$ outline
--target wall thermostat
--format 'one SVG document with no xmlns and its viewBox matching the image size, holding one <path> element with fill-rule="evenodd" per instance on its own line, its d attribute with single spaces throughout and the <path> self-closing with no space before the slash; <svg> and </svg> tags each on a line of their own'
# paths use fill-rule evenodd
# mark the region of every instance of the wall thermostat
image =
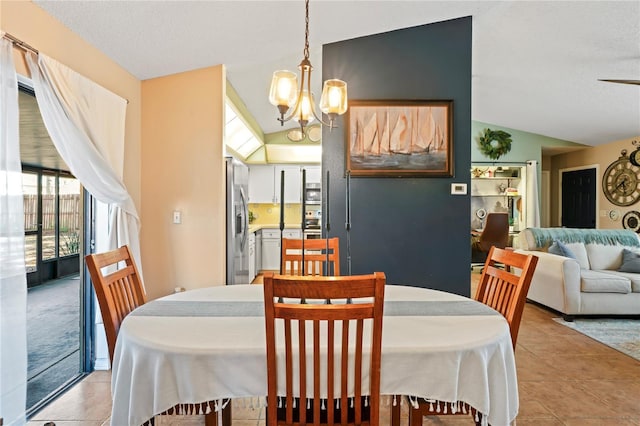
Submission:
<svg viewBox="0 0 640 426">
<path fill-rule="evenodd" d="M 467 184 L 465 183 L 452 183 L 451 186 L 451 194 L 454 195 L 466 195 L 467 193 Z"/>
</svg>

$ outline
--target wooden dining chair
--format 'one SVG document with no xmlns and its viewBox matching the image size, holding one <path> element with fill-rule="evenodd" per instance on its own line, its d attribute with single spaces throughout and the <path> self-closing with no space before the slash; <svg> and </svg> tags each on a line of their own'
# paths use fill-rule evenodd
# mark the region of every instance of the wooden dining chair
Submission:
<svg viewBox="0 0 640 426">
<path fill-rule="evenodd" d="M 512 250 L 495 247 L 490 248 L 479 282 L 474 299 L 483 303 L 496 310 L 505 317 L 509 325 L 512 344 L 515 351 L 517 337 L 529 287 L 538 261 L 537 256 L 518 253 Z M 418 426 L 422 425 L 423 416 L 436 416 L 456 414 L 472 415 L 477 425 L 481 424 L 480 414 L 473 408 L 462 402 L 454 404 L 435 401 L 431 402 L 418 398 L 417 405 L 409 403 L 409 426 Z M 400 404 L 396 404 L 392 409 L 392 419 L 399 418 Z M 397 426 L 398 422 L 392 422 L 392 426 Z M 456 406 L 452 413 L 451 406 Z M 450 409 L 443 409 L 446 405 Z"/>
<path fill-rule="evenodd" d="M 475 294 L 475 299 L 491 307 L 501 313 L 506 319 L 509 324 L 513 348 L 515 350 L 518 333 L 527 295 L 538 260 L 538 256 L 519 253 L 512 250 L 492 247 L 490 251 Z"/>
<path fill-rule="evenodd" d="M 114 250 L 85 256 L 85 260 L 98 301 L 106 334 L 110 360 L 113 361 L 116 339 L 122 322 L 127 315 L 136 308 L 146 303 L 146 295 L 135 262 L 127 245 Z M 180 404 L 160 414 L 161 415 L 172 415 L 181 412 L 206 413 L 208 407 L 215 407 L 215 401 L 211 401 L 200 404 Z M 217 426 L 218 422 L 217 413 L 211 412 L 205 415 L 205 426 Z M 231 410 L 223 408 L 223 424 L 230 424 Z M 152 418 L 147 424 L 155 424 Z"/>
<path fill-rule="evenodd" d="M 281 259 L 283 275 L 334 276 L 340 276 L 339 237 L 327 239 L 282 239 L 282 254 Z M 302 253 L 303 242 L 304 244 L 304 260 Z"/>
<path fill-rule="evenodd" d="M 137 307 L 146 303 L 146 296 L 137 268 L 127 245 L 108 252 L 92 254 L 85 256 L 86 262 L 98 301 L 105 329 L 110 358 L 112 362 L 117 337 L 121 323 L 126 316 Z"/>
<path fill-rule="evenodd" d="M 385 276 L 382 272 L 366 275 L 333 277 L 264 275 L 264 293 L 268 380 L 267 426 L 313 425 L 379 425 L 381 347 Z M 367 377 L 369 389 L 363 389 L 367 382 L 362 380 Z M 350 297 L 355 303 L 344 303 Z M 303 298 L 307 303 L 298 303 Z"/>
</svg>

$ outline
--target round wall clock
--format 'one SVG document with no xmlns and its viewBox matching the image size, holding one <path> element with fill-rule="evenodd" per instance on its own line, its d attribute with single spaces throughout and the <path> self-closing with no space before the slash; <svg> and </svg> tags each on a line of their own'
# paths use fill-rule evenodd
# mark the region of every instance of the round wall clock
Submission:
<svg viewBox="0 0 640 426">
<path fill-rule="evenodd" d="M 640 168 L 631 163 L 626 150 L 622 150 L 619 158 L 608 166 L 603 176 L 602 185 L 604 193 L 608 200 L 612 203 L 619 206 L 629 206 L 637 202 L 640 198 Z"/>
<path fill-rule="evenodd" d="M 622 223 L 624 228 L 632 230 L 638 233 L 640 230 L 640 213 L 636 211 L 629 211 L 623 216 Z"/>
</svg>

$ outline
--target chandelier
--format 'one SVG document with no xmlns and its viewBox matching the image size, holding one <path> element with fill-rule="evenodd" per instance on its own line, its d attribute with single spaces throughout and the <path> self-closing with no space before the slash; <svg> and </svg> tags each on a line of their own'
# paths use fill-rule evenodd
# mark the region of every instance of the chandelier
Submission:
<svg viewBox="0 0 640 426">
<path fill-rule="evenodd" d="M 324 82 L 320 105 L 321 111 L 327 115 L 329 122 L 325 122 L 317 113 L 313 94 L 311 90 L 311 72 L 313 68 L 309 60 L 309 0 L 305 0 L 305 34 L 304 57 L 298 67 L 301 71 L 300 84 L 298 89 L 297 74 L 286 70 L 275 71 L 271 83 L 269 98 L 270 103 L 277 106 L 280 116 L 278 120 L 282 125 L 294 117 L 300 125 L 300 130 L 304 136 L 307 125 L 316 119 L 331 129 L 336 127 L 334 123 L 337 116 L 345 113 L 347 109 L 347 83 L 338 79 L 331 79 Z M 289 115 L 285 116 L 291 107 L 293 109 Z"/>
</svg>

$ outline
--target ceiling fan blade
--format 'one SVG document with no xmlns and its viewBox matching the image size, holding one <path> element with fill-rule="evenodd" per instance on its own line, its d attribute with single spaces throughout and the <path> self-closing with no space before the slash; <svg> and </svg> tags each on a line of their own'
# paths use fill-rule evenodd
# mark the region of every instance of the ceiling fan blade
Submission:
<svg viewBox="0 0 640 426">
<path fill-rule="evenodd" d="M 617 79 L 599 79 L 599 81 L 609 82 L 616 83 L 625 84 L 640 85 L 640 80 L 635 80 Z"/>
</svg>

